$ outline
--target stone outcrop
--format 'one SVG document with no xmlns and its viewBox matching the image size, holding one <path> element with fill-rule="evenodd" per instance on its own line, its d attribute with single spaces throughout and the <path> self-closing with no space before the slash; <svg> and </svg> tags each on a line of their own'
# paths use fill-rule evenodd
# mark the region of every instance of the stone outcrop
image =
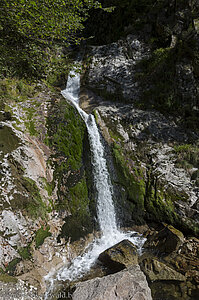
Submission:
<svg viewBox="0 0 199 300">
<path fill-rule="evenodd" d="M 98 258 L 100 262 L 101 262 L 113 273 L 121 270 L 129 266 L 134 265 L 138 263 L 138 260 L 137 247 L 132 243 L 128 240 L 124 240 L 109 248 L 100 254 Z"/>
<path fill-rule="evenodd" d="M 128 300 L 126 299 L 137 300 L 152 300 L 151 293 L 144 275 L 140 270 L 139 265 L 135 265 L 115 274 L 109 275 L 102 278 L 96 278 L 85 282 L 79 283 L 76 286 L 75 292 L 73 293 L 72 298 L 74 300 L 105 300 L 109 299 L 114 300 L 118 299 Z"/>
</svg>

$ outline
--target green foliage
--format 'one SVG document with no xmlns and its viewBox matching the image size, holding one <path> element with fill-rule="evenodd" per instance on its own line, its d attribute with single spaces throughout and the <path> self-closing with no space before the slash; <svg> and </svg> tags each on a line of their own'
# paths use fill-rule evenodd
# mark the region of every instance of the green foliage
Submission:
<svg viewBox="0 0 199 300">
<path fill-rule="evenodd" d="M 41 246 L 43 243 L 45 239 L 46 238 L 52 235 L 49 231 L 50 227 L 49 229 L 49 226 L 48 226 L 44 229 L 43 225 L 36 233 L 35 236 L 35 240 L 36 248 L 40 248 L 38 247 Z"/>
<path fill-rule="evenodd" d="M 5 79 L 0 79 L 0 98 L 5 104 L 5 101 L 9 103 L 11 101 L 18 102 L 26 100 L 31 97 L 35 96 L 37 92 L 36 87 L 34 83 L 30 83 L 24 79 L 4 78 Z"/>
<path fill-rule="evenodd" d="M 194 168 L 192 167 L 199 168 L 199 147 L 195 145 L 187 144 L 181 144 L 183 145 L 178 145 L 174 146 L 174 150 L 177 156 L 176 164 L 178 167 L 182 167 L 186 169 L 188 172 L 188 170 Z"/>
<path fill-rule="evenodd" d="M 90 9 L 100 7 L 99 2 L 94 0 L 40 0 L 36 1 L 20 0 L 1 0 L 0 27 L 0 69 L 3 76 L 11 76 L 16 75 L 22 77 L 43 77 L 45 72 L 49 65 L 50 54 L 55 44 L 63 45 L 66 47 L 72 44 L 80 44 L 81 38 L 78 32 L 82 31 L 84 27 L 83 23 L 87 17 Z"/>
</svg>

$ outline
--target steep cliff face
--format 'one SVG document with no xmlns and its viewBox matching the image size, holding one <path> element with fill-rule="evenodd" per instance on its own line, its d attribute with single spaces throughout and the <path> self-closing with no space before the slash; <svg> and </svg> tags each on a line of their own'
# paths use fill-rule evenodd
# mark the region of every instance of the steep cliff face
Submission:
<svg viewBox="0 0 199 300">
<path fill-rule="evenodd" d="M 91 177 L 85 170 L 85 164 L 89 168 L 89 156 L 84 160 L 84 152 L 89 153 L 86 129 L 84 123 L 76 112 L 58 92 L 51 90 L 44 85 L 31 85 L 21 80 L 5 80 L 1 80 L 1 93 L 0 132 L 1 136 L 0 149 L 1 166 L 0 189 L 0 272 L 18 277 L 26 280 L 43 291 L 45 290 L 44 276 L 54 267 L 59 267 L 68 256 L 65 243 L 77 240 L 93 230 L 92 217 L 94 210 L 90 214 L 92 195 L 91 191 L 92 183 Z"/>
<path fill-rule="evenodd" d="M 198 66 L 198 36 L 196 23 L 198 5 L 196 1 L 185 2 L 181 1 L 161 1 L 161 3 L 151 3 L 154 1 L 132 1 L 132 5 L 127 1 L 118 6 L 111 17 L 110 26 L 118 21 L 113 18 L 118 13 L 122 18 L 128 14 L 126 10 L 128 5 L 131 12 L 123 25 L 123 36 L 119 41 L 106 45 L 88 47 L 88 66 L 84 77 L 85 88 L 82 94 L 82 107 L 90 96 L 92 107 L 96 107 L 96 118 L 108 143 L 112 149 L 118 176 L 115 180 L 117 185 L 121 186 L 123 191 L 118 202 L 126 208 L 126 219 L 141 223 L 145 220 L 162 221 L 170 223 L 181 228 L 186 232 L 198 233 L 198 118 L 198 93 L 199 83 L 197 70 Z M 113 33 L 108 31 L 107 35 L 112 41 L 114 34 L 114 28 L 112 27 Z M 103 42 L 101 33 L 99 32 L 97 43 Z M 131 211 L 132 215 L 129 214 L 129 206 Z M 124 26 L 128 26 L 128 31 Z"/>
</svg>

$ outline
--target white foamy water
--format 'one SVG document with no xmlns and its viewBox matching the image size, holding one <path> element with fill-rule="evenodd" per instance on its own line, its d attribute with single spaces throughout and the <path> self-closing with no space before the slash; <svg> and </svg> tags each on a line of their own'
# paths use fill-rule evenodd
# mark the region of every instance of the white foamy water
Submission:
<svg viewBox="0 0 199 300">
<path fill-rule="evenodd" d="M 82 110 L 79 105 L 80 75 L 73 72 L 71 72 L 72 77 L 69 76 L 66 89 L 62 91 L 62 95 L 75 106 L 81 116 L 85 122 L 88 131 L 90 147 L 92 155 L 92 167 L 94 182 L 97 192 L 97 217 L 101 232 L 101 238 L 95 239 L 87 248 L 82 256 L 79 256 L 74 259 L 70 266 L 65 266 L 56 273 L 56 280 L 63 280 L 61 281 L 69 280 L 71 281 L 80 277 L 87 273 L 98 257 L 100 253 L 124 239 L 128 239 L 140 248 L 141 248 L 145 240 L 134 232 L 122 232 L 118 227 L 116 221 L 115 209 L 114 207 L 112 194 L 113 190 L 107 166 L 103 144 L 102 145 L 100 134 L 93 115 L 89 115 Z M 54 280 L 51 275 L 46 276 L 46 280 L 50 281 L 52 286 Z"/>
</svg>

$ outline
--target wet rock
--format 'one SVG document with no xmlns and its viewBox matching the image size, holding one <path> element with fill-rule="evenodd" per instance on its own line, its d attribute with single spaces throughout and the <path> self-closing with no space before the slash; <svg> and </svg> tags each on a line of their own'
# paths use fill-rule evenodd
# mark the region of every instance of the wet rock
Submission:
<svg viewBox="0 0 199 300">
<path fill-rule="evenodd" d="M 145 243 L 143 247 L 146 248 L 154 250 L 160 253 L 163 253 L 168 254 L 179 249 L 179 247 L 183 244 L 184 240 L 184 236 L 183 236 L 182 232 L 181 232 L 173 227 L 173 226 L 165 224 L 164 228 L 162 230 L 157 233 L 155 233 L 150 237 L 148 239 Z"/>
<path fill-rule="evenodd" d="M 111 247 L 100 254 L 98 258 L 104 265 L 110 269 L 112 273 L 117 272 L 131 265 L 134 265 L 138 263 L 138 258 L 137 249 L 135 245 L 128 240 L 124 240 Z"/>
<path fill-rule="evenodd" d="M 145 276 L 141 271 L 139 265 L 134 265 L 127 269 L 111 275 L 101 278 L 97 278 L 84 282 L 76 284 L 76 289 L 72 296 L 72 300 L 105 300 L 109 299 L 114 300 L 118 299 L 128 300 L 126 299 L 137 300 L 152 300 L 151 296 L 151 292 L 148 286 Z"/>
</svg>

